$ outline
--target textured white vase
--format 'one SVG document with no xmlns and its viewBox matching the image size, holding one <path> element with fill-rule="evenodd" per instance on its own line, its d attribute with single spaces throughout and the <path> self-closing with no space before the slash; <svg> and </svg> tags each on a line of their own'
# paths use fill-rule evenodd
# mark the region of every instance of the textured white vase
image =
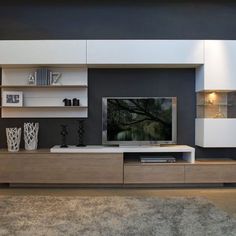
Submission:
<svg viewBox="0 0 236 236">
<path fill-rule="evenodd" d="M 6 128 L 7 143 L 8 147 L 8 151 L 11 152 L 18 152 L 20 147 L 21 135 L 21 128 Z"/>
<path fill-rule="evenodd" d="M 24 135 L 25 149 L 28 150 L 36 150 L 38 145 L 38 135 L 39 127 L 39 123 L 24 123 Z"/>
</svg>

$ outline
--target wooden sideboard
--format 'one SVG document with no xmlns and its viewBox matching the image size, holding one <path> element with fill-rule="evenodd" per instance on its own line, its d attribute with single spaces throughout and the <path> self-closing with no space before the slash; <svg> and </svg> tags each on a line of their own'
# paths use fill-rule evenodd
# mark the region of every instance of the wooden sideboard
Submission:
<svg viewBox="0 0 236 236">
<path fill-rule="evenodd" d="M 151 184 L 190 184 L 213 183 L 236 183 L 236 161 L 232 160 L 199 160 L 194 163 L 190 163 L 183 160 L 179 160 L 175 163 L 163 164 L 141 164 L 137 159 L 133 160 L 127 159 L 124 153 L 52 153 L 48 150 L 43 149 L 36 151 L 21 151 L 17 153 L 10 153 L 6 150 L 0 150 L 0 183 L 19 184 L 89 184 L 131 185 L 134 184 L 140 185 Z"/>
</svg>

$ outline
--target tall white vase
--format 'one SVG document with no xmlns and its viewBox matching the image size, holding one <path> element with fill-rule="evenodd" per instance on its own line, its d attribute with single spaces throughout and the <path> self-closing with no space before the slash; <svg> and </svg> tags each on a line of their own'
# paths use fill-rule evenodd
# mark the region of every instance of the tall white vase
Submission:
<svg viewBox="0 0 236 236">
<path fill-rule="evenodd" d="M 24 123 L 24 135 L 25 149 L 28 150 L 36 150 L 38 145 L 38 135 L 39 127 L 39 123 Z"/>
<path fill-rule="evenodd" d="M 18 152 L 20 147 L 21 135 L 21 128 L 6 128 L 7 144 L 9 153 L 10 152 Z"/>
</svg>

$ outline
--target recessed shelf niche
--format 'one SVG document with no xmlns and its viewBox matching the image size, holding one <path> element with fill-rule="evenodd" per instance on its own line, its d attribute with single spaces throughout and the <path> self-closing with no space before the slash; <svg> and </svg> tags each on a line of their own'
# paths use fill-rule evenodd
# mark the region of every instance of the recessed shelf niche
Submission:
<svg viewBox="0 0 236 236">
<path fill-rule="evenodd" d="M 234 91 L 206 91 L 202 92 L 198 92 L 197 95 L 197 118 L 221 118 L 219 119 L 226 118 L 236 118 L 236 92 Z"/>
</svg>

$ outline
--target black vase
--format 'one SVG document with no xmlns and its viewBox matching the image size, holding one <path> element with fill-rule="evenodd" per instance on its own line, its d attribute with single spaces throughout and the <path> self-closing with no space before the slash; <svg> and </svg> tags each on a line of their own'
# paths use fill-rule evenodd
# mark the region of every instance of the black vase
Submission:
<svg viewBox="0 0 236 236">
<path fill-rule="evenodd" d="M 73 106 L 80 106 L 80 100 L 76 98 L 74 98 L 73 101 Z"/>
<path fill-rule="evenodd" d="M 64 102 L 64 106 L 71 106 L 71 99 L 68 99 L 66 98 L 62 101 Z"/>
</svg>

